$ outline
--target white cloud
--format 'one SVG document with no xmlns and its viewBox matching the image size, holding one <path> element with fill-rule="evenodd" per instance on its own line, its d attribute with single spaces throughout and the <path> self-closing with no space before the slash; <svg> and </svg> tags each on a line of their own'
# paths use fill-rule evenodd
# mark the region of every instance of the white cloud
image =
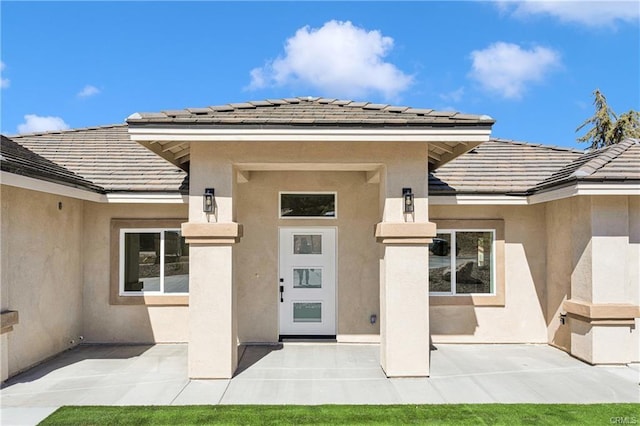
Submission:
<svg viewBox="0 0 640 426">
<path fill-rule="evenodd" d="M 506 98 L 516 99 L 521 98 L 527 88 L 528 84 L 542 82 L 547 75 L 554 69 L 560 66 L 561 62 L 559 53 L 549 48 L 537 46 L 529 50 L 524 49 L 516 44 L 497 42 L 482 50 L 476 50 L 471 53 L 473 64 L 469 76 L 479 82 L 482 87 L 488 91 L 496 93 Z"/>
<path fill-rule="evenodd" d="M 447 101 L 451 101 L 457 103 L 461 101 L 465 91 L 464 87 L 459 87 L 459 88 L 450 92 L 441 94 L 439 95 L 442 100 Z"/>
<path fill-rule="evenodd" d="M 269 61 L 262 67 L 251 70 L 251 82 L 248 89 L 283 86 L 296 86 L 309 87 L 319 90 L 323 96 L 347 97 L 353 98 L 376 92 L 389 99 L 395 98 L 410 86 L 413 79 L 392 64 L 384 61 L 385 56 L 393 49 L 394 40 L 390 37 L 384 36 L 378 31 L 369 31 L 355 26 L 349 21 L 343 22 L 331 20 L 317 30 L 306 26 L 297 30 L 294 36 L 286 40 L 284 55 Z"/>
<path fill-rule="evenodd" d="M 87 85 L 76 95 L 79 97 L 83 98 L 93 96 L 99 94 L 101 91 L 99 89 L 92 85 Z"/>
<path fill-rule="evenodd" d="M 593 26 L 610 26 L 619 21 L 637 23 L 640 17 L 640 7 L 637 0 L 610 1 L 596 0 L 558 0 L 552 1 L 530 0 L 523 0 L 516 2 L 500 2 L 499 7 L 503 10 L 511 11 L 514 16 L 521 17 L 538 14 L 550 15 L 564 22 L 569 22 Z"/>
<path fill-rule="evenodd" d="M 28 114 L 24 116 L 25 122 L 18 125 L 18 133 L 24 133 L 41 132 L 57 130 L 64 130 L 69 128 L 62 118 L 51 116 L 39 116 L 35 114 Z"/>
<path fill-rule="evenodd" d="M 3 89 L 8 88 L 10 84 L 10 80 L 5 78 L 0 77 L 0 88 Z M 5 63 L 1 61 L 0 62 L 0 72 L 3 72 L 5 68 Z"/>
</svg>

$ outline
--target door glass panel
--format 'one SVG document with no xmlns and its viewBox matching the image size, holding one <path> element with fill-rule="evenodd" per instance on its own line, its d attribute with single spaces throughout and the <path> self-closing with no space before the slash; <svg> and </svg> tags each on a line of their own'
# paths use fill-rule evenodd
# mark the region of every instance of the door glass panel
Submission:
<svg viewBox="0 0 640 426">
<path fill-rule="evenodd" d="M 452 292 L 451 279 L 451 234 L 447 233 L 438 233 L 429 246 L 429 292 Z"/>
<path fill-rule="evenodd" d="M 294 254 L 322 254 L 322 235 L 294 235 Z"/>
<path fill-rule="evenodd" d="M 321 302 L 293 302 L 293 322 L 304 323 L 321 322 Z"/>
<path fill-rule="evenodd" d="M 322 268 L 293 268 L 293 278 L 294 288 L 322 288 Z"/>
</svg>

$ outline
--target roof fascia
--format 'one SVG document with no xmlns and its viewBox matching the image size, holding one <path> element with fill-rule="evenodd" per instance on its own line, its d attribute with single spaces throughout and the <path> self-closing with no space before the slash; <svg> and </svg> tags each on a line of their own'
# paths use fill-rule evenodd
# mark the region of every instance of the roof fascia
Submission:
<svg viewBox="0 0 640 426">
<path fill-rule="evenodd" d="M 453 195 L 429 195 L 428 197 L 429 205 L 528 205 L 528 200 L 526 196 L 514 196 L 499 194 L 457 194 Z"/>
<path fill-rule="evenodd" d="M 33 178 L 8 172 L 1 171 L 1 184 L 30 190 L 63 196 L 83 200 L 97 202 L 102 202 L 106 201 L 105 195 L 95 192 L 43 180 Z"/>
<path fill-rule="evenodd" d="M 617 195 L 626 196 L 640 196 L 640 183 L 636 182 L 632 183 L 604 183 L 582 182 L 578 182 L 567 186 L 533 194 L 528 197 L 530 204 L 534 204 L 552 201 L 575 196 L 595 196 L 600 195 L 613 196 Z"/>
<path fill-rule="evenodd" d="M 289 129 L 279 128 L 274 129 L 236 128 L 222 128 L 152 127 L 147 126 L 141 127 L 129 125 L 129 133 L 132 140 L 140 142 L 165 141 L 221 141 L 225 142 L 242 141 L 261 142 L 259 141 L 278 142 L 294 141 L 327 142 L 349 142 L 353 141 L 380 142 L 483 142 L 490 140 L 491 128 L 450 127 L 446 128 L 404 128 L 400 129 L 388 128 L 367 129 L 363 128 L 293 128 Z"/>
<path fill-rule="evenodd" d="M 69 186 L 16 174 L 4 171 L 2 171 L 0 176 L 1 184 L 39 192 L 99 203 L 108 203 L 112 204 L 123 203 L 162 204 L 188 204 L 188 196 L 183 194 L 169 193 L 111 193 L 103 194 Z"/>
<path fill-rule="evenodd" d="M 609 196 L 640 196 L 640 182 L 628 183 L 605 183 L 580 182 L 562 187 L 529 195 L 483 194 L 461 194 L 441 195 L 437 194 L 429 195 L 429 205 L 530 205 L 553 201 L 576 196 L 596 196 L 600 195 Z"/>
</svg>

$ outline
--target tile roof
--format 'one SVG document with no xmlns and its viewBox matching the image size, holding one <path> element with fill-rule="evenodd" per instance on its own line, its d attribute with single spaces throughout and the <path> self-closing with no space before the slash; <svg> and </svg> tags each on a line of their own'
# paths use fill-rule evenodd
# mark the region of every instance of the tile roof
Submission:
<svg viewBox="0 0 640 426">
<path fill-rule="evenodd" d="M 27 149 L 9 138 L 1 135 L 0 158 L 1 170 L 7 172 L 78 188 L 99 192 L 103 192 L 103 188 L 79 176 L 67 169 L 58 165 L 43 157 Z"/>
<path fill-rule="evenodd" d="M 536 190 L 560 185 L 579 180 L 585 181 L 640 180 L 640 140 L 627 139 L 623 142 L 586 153 L 557 171 L 537 185 Z"/>
<path fill-rule="evenodd" d="M 484 115 L 473 115 L 427 109 L 418 109 L 409 107 L 313 97 L 296 97 L 298 98 L 271 99 L 198 108 L 189 108 L 181 110 L 169 110 L 158 112 L 133 114 L 126 120 L 131 125 L 156 124 L 177 124 L 229 126 L 264 126 L 285 127 L 289 126 L 364 127 L 401 127 L 472 126 L 490 128 L 494 121 L 491 117 Z"/>
<path fill-rule="evenodd" d="M 188 174 L 130 139 L 127 130 L 127 124 L 53 132 L 38 133 L 2 138 L 2 170 L 89 189 L 100 192 L 126 191 L 135 192 L 183 192 L 188 190 Z M 577 180 L 616 181 L 640 181 L 640 141 L 629 139 L 617 145 L 586 153 L 582 151 L 502 139 L 492 139 L 429 173 L 429 190 L 431 194 L 528 194 Z"/>
<path fill-rule="evenodd" d="M 433 194 L 478 193 L 520 194 L 526 192 L 540 182 L 552 176 L 555 172 L 583 155 L 582 151 L 502 139 L 493 139 L 486 142 L 430 173 L 429 178 L 429 191 Z"/>
<path fill-rule="evenodd" d="M 183 182 L 188 174 L 137 143 L 129 139 L 127 124 L 115 125 L 51 132 L 20 135 L 10 137 L 16 142 L 31 151 L 64 168 L 108 192 L 122 191 L 157 192 L 174 192 L 185 189 Z"/>
</svg>

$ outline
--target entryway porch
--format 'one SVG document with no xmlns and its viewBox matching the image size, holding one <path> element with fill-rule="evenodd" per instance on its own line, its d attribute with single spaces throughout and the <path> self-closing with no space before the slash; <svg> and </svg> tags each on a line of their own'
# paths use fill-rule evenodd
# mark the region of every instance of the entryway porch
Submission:
<svg viewBox="0 0 640 426">
<path fill-rule="evenodd" d="M 467 403 L 591 403 L 640 402 L 638 387 L 640 364 L 616 366 L 590 366 L 555 348 L 545 345 L 500 344 L 482 345 L 440 344 L 431 352 L 431 376 L 427 378 L 386 379 L 379 362 L 379 344 L 285 343 L 278 345 L 241 347 L 239 368 L 233 379 L 189 380 L 187 370 L 187 344 L 132 345 L 85 345 L 75 348 L 7 381 L 0 392 L 3 424 L 35 424 L 61 405 L 176 405 L 227 404 L 417 404 Z"/>
</svg>

